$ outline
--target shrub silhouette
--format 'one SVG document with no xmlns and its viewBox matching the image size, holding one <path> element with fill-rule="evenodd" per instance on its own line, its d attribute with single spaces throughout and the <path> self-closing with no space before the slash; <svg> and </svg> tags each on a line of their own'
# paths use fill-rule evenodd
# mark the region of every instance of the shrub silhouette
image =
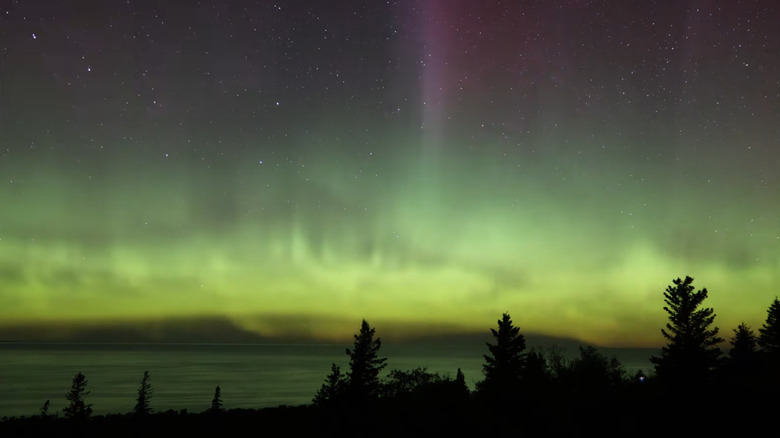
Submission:
<svg viewBox="0 0 780 438">
<path fill-rule="evenodd" d="M 149 401 L 151 398 L 153 390 L 150 381 L 149 371 L 145 371 L 138 390 L 137 402 L 134 408 L 135 415 L 139 416 L 148 415 L 152 411 L 149 405 Z"/>
<path fill-rule="evenodd" d="M 414 369 L 406 371 L 398 370 L 391 370 L 386 381 L 384 382 L 382 396 L 391 398 L 405 396 L 421 391 L 431 386 L 446 380 L 437 373 L 428 372 L 426 367 L 419 367 Z"/>
<path fill-rule="evenodd" d="M 615 358 L 609 358 L 602 354 L 593 346 L 579 347 L 580 356 L 571 362 L 569 368 L 569 372 L 571 379 L 572 388 L 576 391 L 588 393 L 605 390 L 619 386 L 624 382 L 626 375 L 625 370 L 620 362 Z"/>
<path fill-rule="evenodd" d="M 547 364 L 547 368 L 550 375 L 550 379 L 555 381 L 560 382 L 568 378 L 569 366 L 568 362 L 561 347 L 554 346 L 549 348 L 547 352 L 544 356 L 544 358 Z"/>
<path fill-rule="evenodd" d="M 524 386 L 525 390 L 532 394 L 539 394 L 547 390 L 552 382 L 553 375 L 547 359 L 542 351 L 531 349 L 525 356 L 523 376 Z"/>
<path fill-rule="evenodd" d="M 66 396 L 66 400 L 70 403 L 63 410 L 64 416 L 69 419 L 76 420 L 84 420 L 88 419 L 92 412 L 91 404 L 86 404 L 83 398 L 91 392 L 86 390 L 87 381 L 84 375 L 80 372 L 74 376 L 71 389 Z"/>
<path fill-rule="evenodd" d="M 561 347 L 551 347 L 546 354 L 540 351 L 532 351 L 526 355 L 526 361 L 524 389 L 532 388 L 538 394 L 548 396 L 553 392 L 560 392 L 569 395 L 576 394 L 584 396 L 602 395 L 620 386 L 627 381 L 627 373 L 621 362 L 615 357 L 610 358 L 601 353 L 594 346 L 580 346 L 579 351 L 579 356 L 571 360 L 567 360 Z"/>
<path fill-rule="evenodd" d="M 669 342 L 664 346 L 660 357 L 652 357 L 651 361 L 655 366 L 656 374 L 659 380 L 670 384 L 688 386 L 704 382 L 710 378 L 717 365 L 721 351 L 716 345 L 723 341 L 718 335 L 718 327 L 710 328 L 716 316 L 711 308 L 699 308 L 708 296 L 706 287 L 694 293 L 693 278 L 686 276 L 685 280 L 673 279 L 674 287 L 668 286 L 664 294 L 666 305 L 663 309 L 669 314 L 666 329 L 661 330 L 662 334 Z"/>
<path fill-rule="evenodd" d="M 469 398 L 469 391 L 462 371 L 458 369 L 455 379 L 435 373 L 430 372 L 424 367 L 418 367 L 407 371 L 397 370 L 392 370 L 383 384 L 382 397 L 385 401 L 389 401 L 396 407 L 417 412 L 449 411 L 453 408 L 462 404 Z"/>
</svg>

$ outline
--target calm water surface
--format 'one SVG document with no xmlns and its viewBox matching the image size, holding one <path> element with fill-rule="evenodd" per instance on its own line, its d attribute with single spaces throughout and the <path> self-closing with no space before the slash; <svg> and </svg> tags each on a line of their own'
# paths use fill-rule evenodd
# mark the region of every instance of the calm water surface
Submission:
<svg viewBox="0 0 780 438">
<path fill-rule="evenodd" d="M 144 369 L 149 371 L 154 392 L 150 405 L 156 411 L 187 409 L 192 412 L 201 412 L 209 407 L 216 385 L 220 385 L 225 408 L 257 408 L 282 405 L 308 404 L 329 373 L 331 362 L 341 366 L 343 373 L 348 368 L 347 345 L 207 344 L 48 344 L 0 343 L 0 416 L 36 415 L 45 401 L 50 400 L 49 413 L 61 412 L 66 405 L 65 396 L 76 373 L 81 372 L 87 377 L 90 392 L 85 401 L 92 403 L 95 414 L 124 413 L 132 410 Z M 454 377 L 458 366 L 462 369 L 471 388 L 482 378 L 481 369 L 486 348 L 457 345 L 415 346 L 382 344 L 382 355 L 388 358 L 386 371 L 424 366 L 430 371 Z M 631 373 L 639 369 L 649 370 L 648 353 L 642 350 L 604 350 L 605 354 L 618 357 Z"/>
</svg>

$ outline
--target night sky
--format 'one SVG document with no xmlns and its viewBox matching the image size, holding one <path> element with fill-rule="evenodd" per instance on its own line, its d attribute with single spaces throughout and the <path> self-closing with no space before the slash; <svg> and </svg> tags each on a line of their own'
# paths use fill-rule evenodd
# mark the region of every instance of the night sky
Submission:
<svg viewBox="0 0 780 438">
<path fill-rule="evenodd" d="M 327 339 L 353 334 L 364 317 L 383 335 L 427 331 L 486 331 L 508 310 L 522 332 L 571 337 L 602 345 L 661 345 L 663 290 L 677 277 L 693 276 L 697 289 L 706 287 L 724 338 L 743 320 L 757 329 L 780 286 L 780 6 L 775 1 L 313 1 L 141 1 L 65 2 L 0 0 L 0 326 L 225 316 L 239 327 L 272 336 L 294 332 Z"/>
</svg>

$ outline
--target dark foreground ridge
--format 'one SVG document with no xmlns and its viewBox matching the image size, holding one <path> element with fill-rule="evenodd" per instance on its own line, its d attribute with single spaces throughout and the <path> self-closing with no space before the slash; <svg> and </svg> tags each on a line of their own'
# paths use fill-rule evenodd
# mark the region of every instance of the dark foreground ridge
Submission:
<svg viewBox="0 0 780 438">
<path fill-rule="evenodd" d="M 424 397 L 412 400 L 383 401 L 357 406 L 334 408 L 308 406 L 266 408 L 261 410 L 237 409 L 220 412 L 193 413 L 170 411 L 139 417 L 131 414 L 96 416 L 82 422 L 59 418 L 30 417 L 7 419 L 0 423 L 0 437 L 36 436 L 79 437 L 99 437 L 244 436 L 248 434 L 274 436 L 390 437 L 425 436 L 488 436 L 507 433 L 529 436 L 579 436 L 595 434 L 599 436 L 659 436 L 687 434 L 707 434 L 743 436 L 776 436 L 771 424 L 754 420 L 759 418 L 772 419 L 777 407 L 753 403 L 763 398 L 741 399 L 727 393 L 701 395 L 684 403 L 652 389 L 634 387 L 608 398 L 596 398 L 571 396 L 563 399 L 551 396 L 499 405 L 476 399 L 454 402 L 450 400 L 429 400 Z"/>
</svg>

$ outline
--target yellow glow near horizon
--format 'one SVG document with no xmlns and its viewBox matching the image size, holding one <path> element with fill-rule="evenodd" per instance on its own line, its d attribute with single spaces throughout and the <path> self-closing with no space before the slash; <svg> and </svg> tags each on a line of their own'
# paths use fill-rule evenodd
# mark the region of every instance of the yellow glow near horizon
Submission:
<svg viewBox="0 0 780 438">
<path fill-rule="evenodd" d="M 577 269 L 575 262 L 563 267 L 537 253 L 535 260 L 518 252 L 511 255 L 527 267 L 525 276 L 517 276 L 508 268 L 504 271 L 476 257 L 432 258 L 427 264 L 386 261 L 386 257 L 329 261 L 311 254 L 309 247 L 299 242 L 298 254 L 283 262 L 229 250 L 230 244 L 195 239 L 178 246 L 168 244 L 165 251 L 126 243 L 106 253 L 62 244 L 41 246 L 4 240 L 5 266 L 18 259 L 16 282 L 5 284 L 0 315 L 5 325 L 51 320 L 77 322 L 211 316 L 228 317 L 240 327 L 268 336 L 282 336 L 294 326 L 280 327 L 277 319 L 264 320 L 262 315 L 308 316 L 306 335 L 322 339 L 343 338 L 355 329 L 344 321 L 365 319 L 391 322 L 398 331 L 423 324 L 476 332 L 489 330 L 502 312 L 509 311 L 523 332 L 575 338 L 593 344 L 609 346 L 656 346 L 663 342 L 658 331 L 666 322 L 662 294 L 677 263 L 654 252 L 650 245 L 637 245 L 625 253 L 611 270 Z M 757 328 L 763 320 L 776 274 L 765 268 L 724 274 L 723 266 L 691 264 L 678 276 L 694 275 L 696 288 L 707 287 L 710 293 L 707 305 L 715 308 L 722 335 L 729 336 L 731 328 L 744 321 Z M 248 237 L 238 235 L 229 240 L 240 244 Z M 396 335 L 417 336 L 413 331 Z"/>
</svg>

